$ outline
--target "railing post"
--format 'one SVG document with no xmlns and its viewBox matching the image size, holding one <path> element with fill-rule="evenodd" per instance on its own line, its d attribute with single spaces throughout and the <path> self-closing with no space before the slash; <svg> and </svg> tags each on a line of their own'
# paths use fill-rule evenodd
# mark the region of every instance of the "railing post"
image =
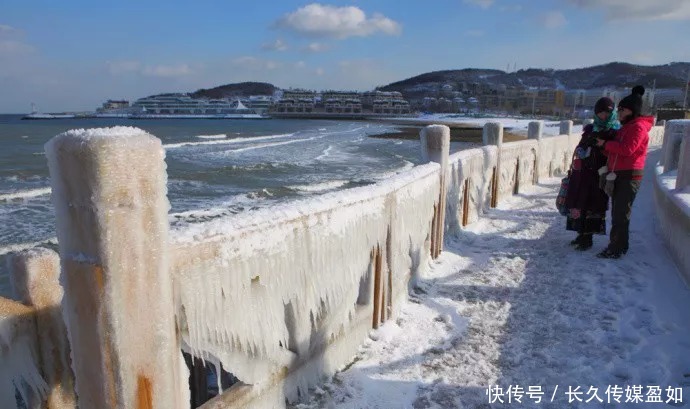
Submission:
<svg viewBox="0 0 690 409">
<path fill-rule="evenodd" d="M 181 381 L 182 359 L 174 315 L 172 284 L 168 269 L 168 208 L 164 152 L 160 140 L 136 128 L 117 127 L 111 128 L 70 131 L 56 136 L 45 145 L 52 187 L 52 198 L 55 209 L 64 289 L 63 309 L 73 354 L 73 366 L 79 408 L 182 408 L 189 404 L 188 399 L 181 399 L 181 387 L 188 391 L 187 380 Z"/>
<path fill-rule="evenodd" d="M 572 132 L 573 125 L 573 121 L 571 120 L 565 120 L 560 122 L 559 133 L 561 135 L 570 135 Z"/>
<path fill-rule="evenodd" d="M 541 142 L 543 138 L 543 131 L 544 121 L 531 121 L 528 125 L 528 139 L 536 140 L 540 144 L 534 158 L 534 172 L 533 183 L 535 184 L 539 182 L 540 169 L 541 165 L 540 157 L 541 147 Z"/>
<path fill-rule="evenodd" d="M 432 258 L 438 257 L 443 249 L 443 245 L 445 225 L 446 199 L 447 193 L 447 176 L 449 160 L 450 136 L 450 127 L 443 125 L 429 125 L 422 129 L 420 135 L 422 151 L 422 160 L 429 162 L 440 163 L 440 193 L 438 203 L 438 210 L 434 221 L 435 228 L 432 232 Z"/>
<path fill-rule="evenodd" d="M 675 170 L 679 168 L 679 161 L 682 155 L 681 152 L 681 145 L 684 139 L 690 135 L 690 120 L 670 120 L 665 124 L 664 136 L 662 146 L 662 154 L 661 163 L 664 168 L 664 172 L 667 172 Z"/>
<path fill-rule="evenodd" d="M 12 286 L 16 299 L 36 310 L 37 337 L 40 360 L 40 369 L 49 389 L 46 398 L 47 408 L 76 408 L 77 404 L 74 389 L 74 379 L 70 365 L 70 348 L 62 313 L 61 304 L 63 296 L 63 289 L 59 283 L 60 265 L 59 256 L 54 251 L 43 248 L 36 248 L 18 253 L 12 256 L 10 263 Z"/>
<path fill-rule="evenodd" d="M 676 189 L 679 190 L 684 189 L 690 185 L 690 121 L 687 121 L 684 131 L 684 135 L 681 142 L 678 163 L 678 168 L 676 182 Z"/>
<path fill-rule="evenodd" d="M 490 186 L 490 207 L 495 208 L 498 203 L 498 193 L 499 191 L 498 186 L 500 178 L 501 162 L 501 149 L 503 141 L 503 125 L 499 122 L 487 122 L 483 128 L 483 145 L 493 145 L 497 146 L 496 166 L 495 166 L 492 174 L 492 178 Z"/>
<path fill-rule="evenodd" d="M 531 121 L 528 125 L 528 139 L 532 139 L 540 141 L 543 137 L 543 130 L 544 122 L 542 121 Z"/>
</svg>

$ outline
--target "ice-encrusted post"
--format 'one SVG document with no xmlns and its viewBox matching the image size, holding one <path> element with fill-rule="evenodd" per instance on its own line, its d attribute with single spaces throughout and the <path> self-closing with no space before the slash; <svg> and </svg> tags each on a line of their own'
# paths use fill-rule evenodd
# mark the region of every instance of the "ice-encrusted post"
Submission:
<svg viewBox="0 0 690 409">
<path fill-rule="evenodd" d="M 482 136 L 484 145 L 495 145 L 499 147 L 502 146 L 503 140 L 503 127 L 502 123 L 498 122 L 487 122 L 484 126 Z"/>
<path fill-rule="evenodd" d="M 36 312 L 36 317 L 38 348 L 40 359 L 40 369 L 48 387 L 46 399 L 47 408 L 73 408 L 77 406 L 74 388 L 74 379 L 70 365 L 70 348 L 62 313 L 61 304 L 63 296 L 63 290 L 59 282 L 60 262 L 58 254 L 51 250 L 43 248 L 36 248 L 18 253 L 12 256 L 10 261 L 12 286 L 15 298 L 25 304 L 34 308 Z"/>
<path fill-rule="evenodd" d="M 440 193 L 432 227 L 432 244 L 431 253 L 433 258 L 438 257 L 443 249 L 446 203 L 446 185 L 449 159 L 450 137 L 450 127 L 443 125 L 429 125 L 422 129 L 420 133 L 422 152 L 422 159 L 426 162 L 434 162 L 440 164 Z"/>
<path fill-rule="evenodd" d="M 690 120 L 670 120 L 665 124 L 664 136 L 662 146 L 662 154 L 661 163 L 664 167 L 664 173 L 678 169 L 680 164 L 681 152 L 681 146 L 684 139 L 690 137 Z"/>
<path fill-rule="evenodd" d="M 571 120 L 564 120 L 560 122 L 559 133 L 561 135 L 570 135 L 572 132 L 573 125 L 573 121 Z"/>
<path fill-rule="evenodd" d="M 111 128 L 69 131 L 52 138 L 46 145 L 56 218 L 64 291 L 63 312 L 73 353 L 73 366 L 79 408 L 182 408 L 189 403 L 179 396 L 181 388 L 188 390 L 186 379 L 181 381 L 182 360 L 174 316 L 173 288 L 168 265 L 168 201 L 166 195 L 166 168 L 163 149 L 159 139 L 137 128 L 117 127 Z"/>
<path fill-rule="evenodd" d="M 539 140 L 543 139 L 543 131 L 544 121 L 531 121 L 528 125 L 528 139 Z"/>
<path fill-rule="evenodd" d="M 543 138 L 543 133 L 544 121 L 531 121 L 528 125 L 528 139 L 536 140 L 541 147 L 541 142 Z M 540 162 L 540 155 L 535 154 L 534 163 L 534 172 L 533 183 L 538 183 L 541 163 Z M 541 148 L 538 150 L 541 151 Z"/>
<path fill-rule="evenodd" d="M 483 128 L 483 145 L 493 145 L 497 146 L 497 152 L 496 165 L 493 170 L 490 188 L 490 207 L 496 207 L 498 203 L 498 188 L 501 162 L 501 149 L 503 141 L 503 125 L 499 122 L 487 122 Z"/>
<path fill-rule="evenodd" d="M 676 182 L 676 189 L 679 190 L 684 189 L 690 185 L 690 121 L 687 121 L 684 127 L 684 132 L 680 146 L 678 162 L 678 168 Z"/>
</svg>

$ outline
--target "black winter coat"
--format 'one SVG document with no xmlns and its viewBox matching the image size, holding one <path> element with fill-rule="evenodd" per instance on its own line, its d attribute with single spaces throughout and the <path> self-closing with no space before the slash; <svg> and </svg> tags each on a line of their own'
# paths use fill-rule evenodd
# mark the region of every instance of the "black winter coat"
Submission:
<svg viewBox="0 0 690 409">
<path fill-rule="evenodd" d="M 577 208 L 584 214 L 588 211 L 599 213 L 605 213 L 608 206 L 608 197 L 603 190 L 599 188 L 599 178 L 598 169 L 607 164 L 607 157 L 600 148 L 595 145 L 596 138 L 600 138 L 606 140 L 614 140 L 617 131 L 613 130 L 594 132 L 592 124 L 585 126 L 582 137 L 577 147 L 585 149 L 590 148 L 590 155 L 584 159 L 574 158 L 566 199 L 566 206 L 570 209 Z"/>
</svg>

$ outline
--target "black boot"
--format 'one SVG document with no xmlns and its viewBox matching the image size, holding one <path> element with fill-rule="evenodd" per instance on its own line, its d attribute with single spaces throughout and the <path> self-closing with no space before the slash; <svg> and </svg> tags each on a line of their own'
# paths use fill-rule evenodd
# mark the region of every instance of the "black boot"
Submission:
<svg viewBox="0 0 690 409">
<path fill-rule="evenodd" d="M 580 243 L 583 237 L 583 234 L 578 234 L 578 235 L 575 239 L 570 242 L 570 245 L 574 246 L 578 246 Z"/>
<path fill-rule="evenodd" d="M 606 249 L 599 253 L 597 255 L 598 258 L 613 259 L 617 259 L 621 258 L 624 253 L 622 252 L 624 251 L 609 250 L 611 249 L 607 248 Z"/>
<path fill-rule="evenodd" d="M 589 250 L 593 245 L 593 238 L 592 234 L 583 234 L 579 244 L 577 245 L 576 250 L 583 251 Z"/>
</svg>

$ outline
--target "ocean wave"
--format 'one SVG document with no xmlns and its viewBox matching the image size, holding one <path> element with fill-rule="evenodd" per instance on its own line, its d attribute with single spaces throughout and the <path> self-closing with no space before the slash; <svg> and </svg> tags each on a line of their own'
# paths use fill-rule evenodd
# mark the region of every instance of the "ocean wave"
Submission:
<svg viewBox="0 0 690 409">
<path fill-rule="evenodd" d="M 0 247 L 0 257 L 9 253 L 18 252 L 36 247 L 47 244 L 54 244 L 54 245 L 58 244 L 56 236 L 49 239 L 41 241 L 22 243 L 13 244 L 5 246 Z"/>
<path fill-rule="evenodd" d="M 217 145 L 222 144 L 229 144 L 251 142 L 255 141 L 275 139 L 282 138 L 286 138 L 294 135 L 296 133 L 289 133 L 285 134 L 281 134 L 253 137 L 236 138 L 219 140 L 204 141 L 200 142 L 192 141 L 170 144 L 165 144 L 162 146 L 166 149 L 173 149 L 191 146 Z"/>
<path fill-rule="evenodd" d="M 349 181 L 345 180 L 334 180 L 318 183 L 301 185 L 287 186 L 288 188 L 299 192 L 308 193 L 314 193 L 325 192 L 338 189 L 350 183 Z"/>
<path fill-rule="evenodd" d="M 236 195 L 226 199 L 222 202 L 213 204 L 209 207 L 174 213 L 170 213 L 168 216 L 169 221 L 173 227 L 190 223 L 195 223 L 202 222 L 221 217 L 239 213 L 248 209 L 257 208 L 264 206 L 261 202 L 271 198 L 274 195 L 265 188 L 260 191 Z"/>
<path fill-rule="evenodd" d="M 326 158 L 330 156 L 330 153 L 333 147 L 334 146 L 330 145 L 322 152 L 322 154 L 317 157 L 316 156 L 316 160 L 321 160 Z"/>
<path fill-rule="evenodd" d="M 10 193 L 0 194 L 0 202 L 7 202 L 17 200 L 21 200 L 43 196 L 51 194 L 51 190 L 50 186 L 45 188 L 33 189 L 29 190 L 19 191 Z"/>
<path fill-rule="evenodd" d="M 227 135 L 225 134 L 219 134 L 215 135 L 195 135 L 196 138 L 205 139 L 223 139 L 227 138 Z"/>
<path fill-rule="evenodd" d="M 231 154 L 260 149 L 291 144 L 304 142 L 316 139 L 316 136 L 311 138 L 306 138 L 280 142 L 267 143 L 259 144 L 242 148 L 234 149 L 222 152 L 224 154 Z"/>
<path fill-rule="evenodd" d="M 404 164 L 400 167 L 392 171 L 383 173 L 375 176 L 374 180 L 378 181 L 383 180 L 394 177 L 398 174 L 403 172 L 408 171 L 415 167 L 415 164 L 407 160 L 403 160 Z"/>
</svg>

